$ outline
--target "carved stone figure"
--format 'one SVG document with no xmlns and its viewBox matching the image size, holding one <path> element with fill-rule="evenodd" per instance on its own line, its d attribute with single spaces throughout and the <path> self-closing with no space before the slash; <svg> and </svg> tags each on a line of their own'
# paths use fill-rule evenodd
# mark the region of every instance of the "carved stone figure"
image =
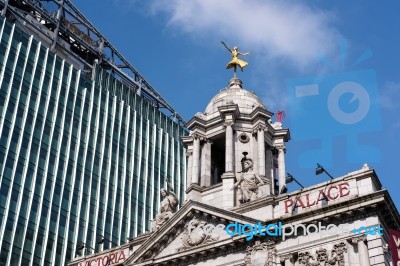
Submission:
<svg viewBox="0 0 400 266">
<path fill-rule="evenodd" d="M 338 264 L 338 266 L 344 266 L 345 264 L 344 253 L 347 252 L 347 246 L 344 242 L 340 242 L 342 243 L 335 244 L 331 252 L 331 259 L 327 260 L 330 265 L 336 265 L 336 261 Z"/>
<path fill-rule="evenodd" d="M 303 253 L 299 253 L 299 261 L 300 265 L 312 266 L 316 266 L 321 264 L 315 260 L 313 256 L 312 256 L 310 252 L 301 252 Z"/>
<path fill-rule="evenodd" d="M 186 224 L 182 239 L 182 247 L 178 248 L 178 251 L 182 251 L 187 249 L 201 245 L 210 243 L 219 239 L 221 236 L 226 235 L 225 226 L 215 226 L 204 221 L 199 220 L 194 218 Z"/>
<path fill-rule="evenodd" d="M 330 258 L 328 257 L 328 253 L 326 249 L 322 248 L 318 250 L 317 250 L 315 255 L 316 259 L 314 257 L 310 252 L 305 252 L 299 253 L 299 261 L 300 265 L 313 266 L 325 265 L 340 266 L 344 266 L 345 264 L 344 253 L 347 252 L 347 247 L 345 243 L 341 242 L 342 243 L 335 244 L 332 249 Z"/>
<path fill-rule="evenodd" d="M 262 196 L 262 192 L 261 191 L 260 186 L 264 185 L 264 183 L 257 173 L 253 172 L 253 163 L 252 159 L 246 158 L 246 154 L 242 161 L 242 168 L 243 170 L 240 175 L 237 181 L 233 186 L 232 189 L 239 187 L 239 202 L 244 203 L 256 199 Z"/>
<path fill-rule="evenodd" d="M 171 185 L 167 179 L 167 183 L 171 188 L 172 189 L 168 192 L 166 188 L 162 188 L 160 191 L 161 195 L 163 199 L 160 204 L 159 210 L 155 220 L 153 221 L 152 226 L 152 230 L 154 231 L 156 230 L 164 224 L 176 211 L 179 201 L 179 200 L 175 194 Z"/>
</svg>

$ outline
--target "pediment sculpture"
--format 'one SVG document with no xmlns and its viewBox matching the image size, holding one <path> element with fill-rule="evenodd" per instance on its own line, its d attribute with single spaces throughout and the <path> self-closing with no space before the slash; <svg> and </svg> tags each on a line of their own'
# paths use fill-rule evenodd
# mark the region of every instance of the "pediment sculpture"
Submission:
<svg viewBox="0 0 400 266">
<path fill-rule="evenodd" d="M 159 210 L 154 221 L 152 221 L 152 231 L 154 231 L 161 227 L 165 222 L 171 218 L 173 214 L 177 211 L 177 207 L 179 203 L 179 200 L 174 192 L 174 190 L 172 186 L 167 179 L 166 181 L 167 185 L 167 188 L 162 188 L 160 191 L 161 195 L 163 198 L 160 204 Z M 170 191 L 167 190 L 168 186 L 170 187 Z"/>
</svg>

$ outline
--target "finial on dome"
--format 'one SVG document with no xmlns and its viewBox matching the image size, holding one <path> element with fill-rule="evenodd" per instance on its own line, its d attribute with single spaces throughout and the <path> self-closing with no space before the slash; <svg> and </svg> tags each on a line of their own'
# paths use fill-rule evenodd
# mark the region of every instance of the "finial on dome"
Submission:
<svg viewBox="0 0 400 266">
<path fill-rule="evenodd" d="M 241 90 L 242 86 L 242 81 L 240 79 L 236 78 L 232 78 L 231 80 L 230 78 L 229 84 L 229 88 L 240 88 Z"/>
</svg>

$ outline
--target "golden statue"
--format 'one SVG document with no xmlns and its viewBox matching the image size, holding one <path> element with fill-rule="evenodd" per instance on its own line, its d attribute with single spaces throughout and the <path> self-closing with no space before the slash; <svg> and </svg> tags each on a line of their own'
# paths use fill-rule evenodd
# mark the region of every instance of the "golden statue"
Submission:
<svg viewBox="0 0 400 266">
<path fill-rule="evenodd" d="M 246 53 L 239 52 L 237 46 L 234 46 L 233 50 L 229 48 L 228 47 L 222 40 L 221 42 L 225 47 L 228 51 L 230 51 L 232 56 L 232 60 L 227 64 L 226 69 L 234 68 L 234 78 L 236 78 L 236 70 L 237 66 L 239 66 L 242 72 L 244 70 L 242 69 L 248 65 L 249 64 L 245 61 L 240 59 L 238 59 L 238 55 L 246 55 L 251 54 L 251 51 Z"/>
</svg>

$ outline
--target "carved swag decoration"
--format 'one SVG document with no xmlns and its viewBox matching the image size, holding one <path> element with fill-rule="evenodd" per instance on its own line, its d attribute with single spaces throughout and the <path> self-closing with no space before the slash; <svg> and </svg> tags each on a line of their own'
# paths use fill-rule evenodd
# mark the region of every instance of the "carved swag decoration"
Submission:
<svg viewBox="0 0 400 266">
<path fill-rule="evenodd" d="M 263 266 L 273 266 L 273 259 L 275 255 L 276 250 L 275 249 L 275 244 L 273 241 L 269 241 L 265 242 L 256 241 L 254 245 L 252 246 L 248 246 L 246 250 L 245 264 L 246 266 L 255 265 L 261 265 L 260 262 L 262 261 L 264 262 Z"/>
<path fill-rule="evenodd" d="M 182 238 L 182 247 L 178 248 L 177 251 L 182 251 L 205 244 L 207 244 L 218 240 L 222 236 L 226 235 L 225 226 L 221 227 L 210 224 L 204 221 L 201 221 L 195 218 L 191 219 L 185 226 Z"/>
<path fill-rule="evenodd" d="M 345 243 L 341 242 L 342 243 L 335 244 L 332 249 L 331 252 L 331 256 L 329 257 L 327 250 L 328 249 L 322 248 L 320 249 L 315 252 L 315 256 L 314 256 L 309 252 L 303 252 L 299 253 L 299 261 L 300 265 L 311 266 L 317 266 L 332 265 L 343 266 L 345 265 L 344 254 L 346 251 L 347 253 L 347 247 Z"/>
</svg>

